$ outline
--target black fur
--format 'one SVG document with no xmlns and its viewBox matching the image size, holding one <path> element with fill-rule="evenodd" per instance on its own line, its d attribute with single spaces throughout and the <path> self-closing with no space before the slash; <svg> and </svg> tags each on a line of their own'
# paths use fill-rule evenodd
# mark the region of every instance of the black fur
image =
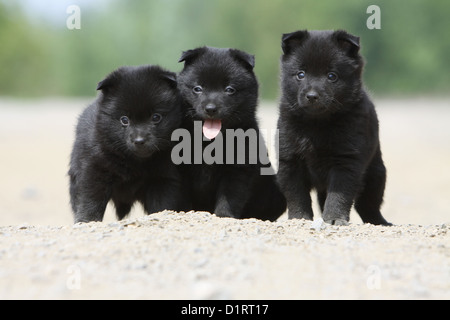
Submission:
<svg viewBox="0 0 450 320">
<path fill-rule="evenodd" d="M 363 88 L 361 77 L 363 66 L 363 60 L 359 53 L 359 38 L 344 31 L 309 31 L 304 30 L 282 35 L 282 39 L 281 76 L 282 93 L 278 125 L 280 138 L 278 181 L 287 199 L 289 218 L 314 218 L 311 206 L 310 190 L 316 189 L 323 219 L 328 223 L 344 225 L 348 223 L 350 210 L 353 203 L 364 223 L 389 225 L 380 212 L 385 187 L 386 171 L 381 155 L 378 131 L 378 121 L 374 106 Z"/>
<path fill-rule="evenodd" d="M 123 67 L 113 72 L 98 84 L 97 90 L 101 90 L 100 95 L 80 116 L 76 132 L 76 138 L 71 156 L 69 175 L 71 203 L 75 222 L 102 221 L 108 201 L 112 200 L 116 208 L 117 218 L 122 219 L 127 215 L 135 201 L 141 202 L 148 214 L 166 209 L 180 210 L 183 205 L 181 185 L 181 180 L 177 168 L 170 160 L 171 135 L 173 130 L 179 126 L 182 120 L 181 102 L 176 87 L 176 74 L 164 70 L 157 66 L 142 66 L 140 67 Z"/>
<path fill-rule="evenodd" d="M 254 56 L 239 50 L 204 47 L 183 52 L 179 62 L 185 61 L 184 68 L 178 76 L 179 89 L 184 100 L 187 116 L 184 126 L 194 135 L 194 120 L 203 121 L 210 119 L 220 119 L 222 124 L 221 132 L 225 146 L 227 143 L 225 129 L 241 129 L 245 131 L 252 129 L 259 133 L 256 112 L 258 97 L 258 84 L 253 70 L 254 64 Z M 267 220 L 275 220 L 286 210 L 285 200 L 277 185 L 273 175 L 260 175 L 260 169 L 263 165 L 258 157 L 257 164 L 250 164 L 249 159 L 249 144 L 245 144 L 246 155 L 245 164 L 237 164 L 235 151 L 234 164 L 192 164 L 184 167 L 189 182 L 192 202 L 192 209 L 212 212 L 221 217 L 248 218 L 252 217 Z M 213 142 L 208 140 L 203 142 L 201 153 Z M 193 91 L 198 85 L 202 88 L 197 92 Z M 224 150 L 225 155 L 236 150 Z M 198 150 L 193 150 L 193 158 Z"/>
</svg>

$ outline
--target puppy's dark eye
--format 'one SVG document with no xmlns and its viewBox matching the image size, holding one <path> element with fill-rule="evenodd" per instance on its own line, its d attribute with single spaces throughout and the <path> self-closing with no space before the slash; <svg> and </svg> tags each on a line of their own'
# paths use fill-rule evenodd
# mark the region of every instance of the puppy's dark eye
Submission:
<svg viewBox="0 0 450 320">
<path fill-rule="evenodd" d="M 154 114 L 153 114 L 151 118 L 152 122 L 157 123 L 161 122 L 162 118 L 162 116 L 160 114 L 156 113 Z"/>
<path fill-rule="evenodd" d="M 231 95 L 235 93 L 236 91 L 233 87 L 229 86 L 228 85 L 225 89 L 225 92 L 229 95 Z"/>
<path fill-rule="evenodd" d="M 300 71 L 297 75 L 298 76 L 296 76 L 298 80 L 303 80 L 305 78 L 306 74 L 304 71 Z"/>
<path fill-rule="evenodd" d="M 330 72 L 329 74 L 328 72 L 327 78 L 330 82 L 334 82 L 338 80 L 338 77 L 336 73 L 332 72 Z"/>
<path fill-rule="evenodd" d="M 123 127 L 128 127 L 130 123 L 129 118 L 126 116 L 122 116 L 120 119 L 120 121 Z"/>
<path fill-rule="evenodd" d="M 193 92 L 197 94 L 201 94 L 203 91 L 202 87 L 200 86 L 196 86 L 193 88 Z"/>
</svg>

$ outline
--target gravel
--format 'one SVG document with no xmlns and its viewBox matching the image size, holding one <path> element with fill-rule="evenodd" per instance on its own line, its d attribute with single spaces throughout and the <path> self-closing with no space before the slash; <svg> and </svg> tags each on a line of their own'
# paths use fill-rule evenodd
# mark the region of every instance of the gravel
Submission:
<svg viewBox="0 0 450 320">
<path fill-rule="evenodd" d="M 116 222 L 79 224 L 71 226 L 42 226 L 24 225 L 0 227 L 0 299 L 450 299 L 450 224 L 422 226 L 418 225 L 404 225 L 383 227 L 366 224 L 351 224 L 347 226 L 332 226 L 304 220 L 289 220 L 270 222 L 253 219 L 241 220 L 221 218 L 206 212 L 180 213 L 166 211 L 156 214 Z"/>
</svg>

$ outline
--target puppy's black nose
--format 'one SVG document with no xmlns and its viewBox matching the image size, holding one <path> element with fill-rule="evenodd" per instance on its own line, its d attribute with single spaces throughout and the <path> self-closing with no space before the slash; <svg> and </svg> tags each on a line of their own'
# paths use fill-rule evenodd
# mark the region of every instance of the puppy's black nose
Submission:
<svg viewBox="0 0 450 320">
<path fill-rule="evenodd" d="M 319 97 L 318 93 L 315 91 L 310 91 L 306 94 L 306 98 L 307 98 L 309 102 L 313 103 L 317 101 Z"/>
<path fill-rule="evenodd" d="M 215 115 L 217 112 L 217 107 L 213 104 L 208 104 L 207 106 L 206 104 L 205 110 L 208 115 Z"/>
<path fill-rule="evenodd" d="M 140 136 L 137 136 L 133 141 L 135 145 L 142 145 L 146 142 L 145 141 L 144 137 Z"/>
</svg>

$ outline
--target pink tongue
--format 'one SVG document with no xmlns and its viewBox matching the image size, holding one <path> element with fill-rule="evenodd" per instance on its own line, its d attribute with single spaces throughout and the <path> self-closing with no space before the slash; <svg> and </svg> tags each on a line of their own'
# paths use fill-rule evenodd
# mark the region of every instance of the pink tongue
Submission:
<svg viewBox="0 0 450 320">
<path fill-rule="evenodd" d="M 208 119 L 204 121 L 203 128 L 203 133 L 205 137 L 211 140 L 213 139 L 217 136 L 220 131 L 221 127 L 221 120 L 213 119 Z"/>
</svg>

